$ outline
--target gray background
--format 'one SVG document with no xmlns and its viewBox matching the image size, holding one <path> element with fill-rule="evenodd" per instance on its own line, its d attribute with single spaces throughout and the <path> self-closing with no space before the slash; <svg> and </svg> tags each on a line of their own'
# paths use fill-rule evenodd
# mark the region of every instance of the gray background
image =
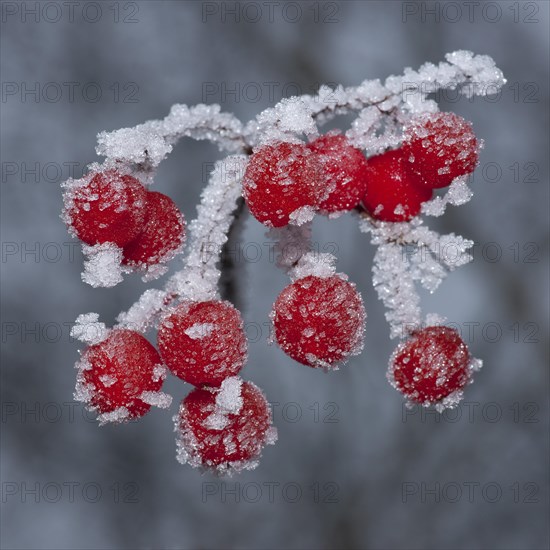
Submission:
<svg viewBox="0 0 550 550">
<path fill-rule="evenodd" d="M 213 548 L 532 549 L 548 548 L 548 2 L 487 2 L 469 14 L 467 3 L 382 2 L 300 3 L 301 14 L 289 3 L 240 3 L 240 22 L 215 3 L 203 3 L 217 13 L 206 16 L 200 2 L 101 2 L 101 16 L 92 2 L 76 2 L 72 22 L 67 6 L 54 2 L 36 16 L 28 12 L 36 3 L 3 2 L 1 30 L 2 130 L 2 499 L 2 548 Z M 321 249 L 337 244 L 338 269 L 348 274 L 362 291 L 369 314 L 364 352 L 339 372 L 327 375 L 296 364 L 273 346 L 249 324 L 250 360 L 242 375 L 263 387 L 274 407 L 280 442 L 266 449 L 259 468 L 224 482 L 176 463 L 171 416 L 189 388 L 172 378 L 164 388 L 176 398 L 170 411 L 154 410 L 138 423 L 98 428 L 72 400 L 78 344 L 69 340 L 69 324 L 82 312 L 97 311 L 108 324 L 141 293 L 145 285 L 135 276 L 114 289 L 94 290 L 80 282 L 81 256 L 59 218 L 62 181 L 70 175 L 67 163 L 77 163 L 76 173 L 94 159 L 95 134 L 165 116 L 173 103 L 218 103 L 246 121 L 286 93 L 312 92 L 321 81 L 354 85 L 366 78 L 382 78 L 428 61 L 439 62 L 446 52 L 464 48 L 493 56 L 510 82 L 494 100 L 443 98 L 442 107 L 468 117 L 486 143 L 474 181 L 475 196 L 471 203 L 427 223 L 436 228 L 476 240 L 475 261 L 451 275 L 434 295 L 423 297 L 423 310 L 441 313 L 463 328 L 466 341 L 485 364 L 456 414 L 439 420 L 415 410 L 407 416 L 400 395 L 385 382 L 386 362 L 395 345 L 369 280 L 373 250 L 351 217 L 315 222 L 314 240 Z M 264 228 L 249 217 L 241 240 L 241 299 L 246 322 L 262 324 L 286 279 L 270 262 Z M 188 220 L 194 217 L 205 165 L 220 156 L 213 145 L 183 141 L 158 172 L 157 189 L 173 196 Z M 222 87 L 237 89 L 237 96 L 222 94 Z M 37 85 L 39 96 L 21 94 Z M 76 82 L 72 98 L 66 82 Z M 38 164 L 38 176 L 27 172 Z"/>
</svg>

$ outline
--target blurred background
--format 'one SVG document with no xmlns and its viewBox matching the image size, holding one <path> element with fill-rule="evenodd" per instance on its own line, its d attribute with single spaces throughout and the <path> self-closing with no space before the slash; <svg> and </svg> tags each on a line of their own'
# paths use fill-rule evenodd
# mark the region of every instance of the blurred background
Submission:
<svg viewBox="0 0 550 550">
<path fill-rule="evenodd" d="M 343 548 L 360 549 L 541 549 L 549 546 L 548 433 L 548 2 L 312 2 L 198 2 L 192 1 L 2 2 L 1 30 L 2 291 L 1 546 L 7 549 L 64 548 L 71 549 Z M 190 388 L 171 378 L 164 389 L 175 397 L 171 410 L 153 410 L 138 423 L 98 428 L 92 416 L 72 400 L 78 345 L 68 334 L 77 314 L 95 310 L 110 325 L 146 288 L 136 275 L 114 289 L 96 290 L 81 283 L 82 256 L 77 242 L 70 239 L 61 220 L 61 181 L 80 173 L 95 157 L 96 133 L 164 117 L 173 103 L 218 103 L 245 121 L 283 97 L 315 91 L 320 83 L 358 84 L 366 78 L 383 78 L 427 61 L 438 62 L 456 48 L 492 55 L 509 81 L 499 95 L 471 100 L 444 93 L 439 97 L 442 110 L 452 110 L 473 121 L 477 135 L 486 140 L 479 167 L 473 178 L 474 200 L 427 224 L 446 233 L 453 231 L 475 241 L 474 261 L 450 275 L 434 295 L 423 294 L 423 310 L 448 316 L 483 365 L 460 408 L 442 415 L 403 407 L 402 397 L 385 381 L 386 362 L 395 346 L 371 284 L 372 247 L 352 216 L 314 223 L 314 241 L 320 251 L 337 251 L 339 269 L 359 285 L 368 313 L 365 350 L 337 373 L 326 374 L 296 364 L 267 342 L 270 305 L 288 280 L 273 264 L 264 227 L 249 217 L 234 255 L 239 265 L 239 297 L 250 340 L 250 360 L 242 375 L 261 386 L 272 403 L 280 441 L 265 450 L 259 468 L 230 479 L 217 479 L 176 463 L 172 416 Z M 158 171 L 157 189 L 172 196 L 190 221 L 208 172 L 220 154 L 212 144 L 182 141 Z"/>
</svg>

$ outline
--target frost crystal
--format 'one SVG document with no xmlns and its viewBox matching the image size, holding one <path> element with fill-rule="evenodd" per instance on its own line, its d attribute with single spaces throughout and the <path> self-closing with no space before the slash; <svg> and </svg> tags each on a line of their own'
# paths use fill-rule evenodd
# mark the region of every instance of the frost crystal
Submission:
<svg viewBox="0 0 550 550">
<path fill-rule="evenodd" d="M 394 243 L 387 243 L 379 246 L 375 255 L 373 267 L 373 284 L 381 300 L 387 309 L 386 318 L 390 326 L 390 334 L 391 338 L 404 336 L 405 327 L 418 326 L 421 320 L 420 299 L 414 287 L 414 282 L 409 270 L 409 263 L 406 257 L 403 258 L 402 247 Z"/>
<path fill-rule="evenodd" d="M 106 243 L 93 246 L 83 245 L 83 251 L 86 257 L 84 264 L 84 271 L 81 276 L 83 281 L 93 287 L 112 287 L 123 281 L 121 266 L 122 256 L 122 249 L 111 243 Z"/>
<path fill-rule="evenodd" d="M 289 274 L 292 280 L 296 280 L 311 275 L 325 278 L 334 275 L 336 271 L 335 266 L 336 262 L 336 258 L 334 255 L 327 253 L 319 253 L 309 252 L 301 257 L 296 266 L 291 271 Z"/>
<path fill-rule="evenodd" d="M 110 412 L 104 413 L 99 414 L 97 418 L 99 426 L 103 426 L 109 423 L 121 423 L 129 418 L 129 411 L 124 407 L 120 407 Z"/>
<path fill-rule="evenodd" d="M 220 274 L 218 263 L 222 248 L 227 240 L 227 236 L 232 220 L 232 214 L 237 206 L 237 201 L 241 195 L 240 183 L 248 160 L 245 155 L 234 155 L 216 163 L 208 184 L 202 194 L 197 217 L 189 226 L 189 247 L 185 268 L 170 279 L 167 285 L 168 291 L 194 301 L 219 299 L 218 284 Z"/>
<path fill-rule="evenodd" d="M 99 343 L 107 337 L 109 331 L 104 323 L 99 321 L 99 314 L 95 313 L 89 313 L 87 314 L 82 314 L 77 317 L 75 324 L 72 328 L 70 334 L 71 337 L 91 345 Z"/>
<path fill-rule="evenodd" d="M 443 215 L 448 204 L 458 206 L 467 203 L 473 195 L 472 192 L 466 183 L 466 177 L 461 178 L 456 178 L 452 183 L 443 197 L 434 197 L 433 199 L 422 204 L 422 213 L 426 215 L 437 217 Z"/>
<path fill-rule="evenodd" d="M 145 403 L 160 408 L 169 408 L 172 403 L 172 397 L 164 392 L 145 391 L 140 394 L 139 398 Z"/>
<path fill-rule="evenodd" d="M 216 395 L 214 411 L 205 419 L 205 425 L 208 429 L 219 430 L 223 430 L 229 423 L 229 414 L 238 414 L 242 408 L 243 400 L 241 395 L 242 379 L 235 377 L 229 377 L 222 382 L 219 392 Z"/>
</svg>

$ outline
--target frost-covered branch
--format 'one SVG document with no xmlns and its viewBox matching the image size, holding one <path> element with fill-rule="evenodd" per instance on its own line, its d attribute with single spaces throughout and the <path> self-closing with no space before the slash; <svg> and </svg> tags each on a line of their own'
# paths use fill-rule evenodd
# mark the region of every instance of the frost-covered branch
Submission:
<svg viewBox="0 0 550 550">
<path fill-rule="evenodd" d="M 218 283 L 220 276 L 219 264 L 221 252 L 229 231 L 241 192 L 240 184 L 247 161 L 246 155 L 233 155 L 216 163 L 208 183 L 201 195 L 201 202 L 197 209 L 197 218 L 190 223 L 188 252 L 185 258 L 185 267 L 170 278 L 163 290 L 147 290 L 135 304 L 126 312 L 121 313 L 118 317 L 118 324 L 144 332 L 151 326 L 162 311 L 173 301 L 177 299 L 202 300 L 219 299 Z"/>
<path fill-rule="evenodd" d="M 161 120 L 151 120 L 132 128 L 125 128 L 110 132 L 101 132 L 98 136 L 97 154 L 131 164 L 135 164 L 145 170 L 155 169 L 172 150 L 174 145 L 184 136 L 198 140 L 207 140 L 217 144 L 221 149 L 231 153 L 250 152 L 250 146 L 244 138 L 242 124 L 233 114 L 221 112 L 219 105 L 208 105 L 200 104 L 193 107 L 178 103 L 172 107 L 168 116 Z"/>
<path fill-rule="evenodd" d="M 417 70 L 406 68 L 402 76 L 389 76 L 382 85 L 380 80 L 368 80 L 355 87 L 320 88 L 317 94 L 284 99 L 272 108 L 266 109 L 244 127 L 233 115 L 220 112 L 219 105 L 190 107 L 176 104 L 165 119 L 99 135 L 97 152 L 112 159 L 135 164 L 146 170 L 155 168 L 171 151 L 174 144 L 182 137 L 213 140 L 222 149 L 250 154 L 254 146 L 278 139 L 299 142 L 299 135 L 314 137 L 318 134 L 317 126 L 338 115 L 356 111 L 358 115 L 347 135 L 354 144 L 372 153 L 399 144 L 397 121 L 402 114 L 437 110 L 437 103 L 427 99 L 427 95 L 443 88 L 458 89 L 466 95 L 492 93 L 505 83 L 502 73 L 489 56 L 477 56 L 465 50 L 446 54 L 446 61 L 438 64 L 426 63 Z M 121 324 L 146 330 L 166 305 L 176 298 L 218 296 L 217 285 L 220 273 L 216 265 L 232 221 L 232 214 L 240 189 L 235 170 L 227 169 L 228 163 L 236 163 L 242 177 L 246 156 L 232 156 L 217 164 L 209 184 L 204 190 L 198 218 L 190 224 L 190 242 L 186 268 L 174 275 L 163 290 L 147 290 L 134 306 L 117 318 Z M 304 246 L 303 254 L 308 251 L 311 229 L 309 225 L 302 228 L 291 226 L 270 233 L 278 242 L 280 267 L 290 268 L 297 259 L 284 258 L 284 249 L 298 241 Z M 423 214 L 441 216 L 447 204 L 461 204 L 468 201 L 472 194 L 463 179 L 457 179 L 443 197 L 437 197 L 423 205 Z M 390 243 L 403 228 L 409 234 L 405 240 L 401 235 L 401 244 L 418 244 L 409 224 L 370 224 L 364 215 L 361 230 L 371 231 L 374 227 L 373 242 Z M 411 264 L 400 262 L 400 269 L 409 268 L 415 273 L 409 278 L 423 282 L 430 290 L 437 286 L 447 271 L 430 256 L 430 265 L 420 265 L 416 259 Z M 384 116 L 386 120 L 385 132 L 377 136 L 373 129 L 378 129 Z M 395 313 L 395 319 L 410 317 L 410 312 Z M 394 300 L 390 309 L 395 310 L 402 301 Z M 390 247 L 383 254 L 394 253 L 396 249 Z M 432 234 L 432 244 L 438 239 Z M 425 276 L 429 270 L 431 278 Z"/>
</svg>

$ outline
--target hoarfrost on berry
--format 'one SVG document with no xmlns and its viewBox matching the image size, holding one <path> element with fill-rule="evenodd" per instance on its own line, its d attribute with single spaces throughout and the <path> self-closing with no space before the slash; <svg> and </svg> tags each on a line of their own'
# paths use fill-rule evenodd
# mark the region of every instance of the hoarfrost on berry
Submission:
<svg viewBox="0 0 550 550">
<path fill-rule="evenodd" d="M 80 314 L 75 321 L 75 323 L 70 332 L 70 336 L 88 344 L 97 344 L 106 339 L 108 335 L 109 331 L 104 323 L 99 321 L 99 314 L 96 313 Z"/>
<path fill-rule="evenodd" d="M 353 355 L 359 354 L 363 346 L 363 336 L 366 314 L 361 297 L 353 284 L 336 275 L 322 277 L 310 275 L 293 282 L 280 293 L 273 307 L 272 316 L 276 341 L 284 352 L 300 363 L 316 368 L 337 369 L 340 363 L 344 363 Z"/>
<path fill-rule="evenodd" d="M 78 372 L 75 398 L 87 403 L 90 409 L 98 412 L 100 423 L 119 421 L 140 417 L 147 413 L 151 407 L 150 399 L 144 401 L 143 396 L 151 396 L 151 392 L 159 392 L 164 381 L 155 375 L 155 368 L 163 362 L 155 349 L 141 334 L 125 329 L 116 329 L 111 331 L 106 339 L 85 349 L 80 360 L 77 364 Z"/>
<path fill-rule="evenodd" d="M 123 250 L 113 243 L 104 243 L 93 246 L 83 245 L 83 252 L 85 257 L 84 264 L 84 270 L 81 275 L 82 281 L 93 287 L 113 287 L 123 281 L 121 262 L 122 264 Z"/>
<path fill-rule="evenodd" d="M 182 401 L 178 415 L 174 417 L 175 427 L 177 434 L 177 459 L 182 463 L 227 475 L 256 467 L 263 448 L 268 444 L 273 444 L 276 439 L 276 432 L 273 428 L 270 408 L 264 394 L 253 384 L 249 382 L 239 383 L 231 379 L 220 389 L 195 389 Z"/>
</svg>

